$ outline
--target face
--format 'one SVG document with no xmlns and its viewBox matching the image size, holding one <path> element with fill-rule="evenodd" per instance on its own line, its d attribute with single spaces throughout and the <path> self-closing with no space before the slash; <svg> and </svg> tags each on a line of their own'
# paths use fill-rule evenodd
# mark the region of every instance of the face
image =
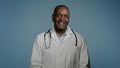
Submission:
<svg viewBox="0 0 120 68">
<path fill-rule="evenodd" d="M 56 12 L 56 14 L 55 12 L 53 16 L 52 19 L 53 17 L 54 26 L 56 30 L 66 30 L 67 28 L 67 26 L 69 22 L 69 10 L 67 8 L 63 7 L 59 7 Z"/>
</svg>

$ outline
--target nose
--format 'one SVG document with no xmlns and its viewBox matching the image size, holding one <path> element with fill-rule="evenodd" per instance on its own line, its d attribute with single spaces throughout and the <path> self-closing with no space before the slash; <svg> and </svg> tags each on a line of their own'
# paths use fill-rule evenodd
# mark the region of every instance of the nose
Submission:
<svg viewBox="0 0 120 68">
<path fill-rule="evenodd" d="M 64 19 L 64 15 L 61 15 L 61 16 L 60 20 L 63 21 L 64 21 L 65 17 Z"/>
</svg>

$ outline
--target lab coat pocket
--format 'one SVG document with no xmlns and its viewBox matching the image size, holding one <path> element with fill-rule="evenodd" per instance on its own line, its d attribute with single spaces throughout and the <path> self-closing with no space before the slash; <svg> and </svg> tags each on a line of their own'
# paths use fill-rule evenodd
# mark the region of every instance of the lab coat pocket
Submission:
<svg viewBox="0 0 120 68">
<path fill-rule="evenodd" d="M 70 62 L 70 68 L 78 68 L 78 63 L 76 62 Z"/>
<path fill-rule="evenodd" d="M 69 52 L 67 53 L 69 58 L 71 58 L 68 60 L 70 60 L 70 64 L 69 62 L 70 65 L 70 68 L 78 68 L 79 58 L 79 52 L 80 48 L 76 46 L 71 45 L 69 48 Z"/>
<path fill-rule="evenodd" d="M 53 55 L 53 50 L 50 49 L 52 48 L 48 49 L 45 49 L 45 53 L 43 59 L 44 57 L 43 63 L 45 64 L 44 67 L 47 68 L 53 68 L 53 63 L 54 65 L 53 59 L 54 53 Z"/>
<path fill-rule="evenodd" d="M 45 49 L 44 56 L 44 62 L 48 62 L 48 60 L 51 61 L 51 54 L 49 53 L 49 49 Z"/>
</svg>

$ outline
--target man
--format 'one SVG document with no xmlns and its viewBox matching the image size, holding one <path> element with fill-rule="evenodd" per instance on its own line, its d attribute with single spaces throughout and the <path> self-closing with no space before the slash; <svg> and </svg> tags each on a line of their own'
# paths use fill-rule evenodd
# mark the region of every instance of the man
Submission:
<svg viewBox="0 0 120 68">
<path fill-rule="evenodd" d="M 69 24 L 70 12 L 67 6 L 63 5 L 60 5 L 56 6 L 53 13 L 52 18 L 54 24 L 54 28 L 51 29 L 46 32 L 39 34 L 36 39 L 34 44 L 31 58 L 31 63 L 30 67 L 33 68 L 90 68 L 88 53 L 87 47 L 86 44 L 84 37 L 79 34 L 78 33 L 73 31 L 68 25 Z"/>
</svg>

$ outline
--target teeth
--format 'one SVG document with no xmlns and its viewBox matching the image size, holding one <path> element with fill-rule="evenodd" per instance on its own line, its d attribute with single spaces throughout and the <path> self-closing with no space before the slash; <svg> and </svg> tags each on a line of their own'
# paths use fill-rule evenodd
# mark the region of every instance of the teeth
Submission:
<svg viewBox="0 0 120 68">
<path fill-rule="evenodd" d="M 60 22 L 60 24 L 65 24 L 62 22 Z"/>
</svg>

